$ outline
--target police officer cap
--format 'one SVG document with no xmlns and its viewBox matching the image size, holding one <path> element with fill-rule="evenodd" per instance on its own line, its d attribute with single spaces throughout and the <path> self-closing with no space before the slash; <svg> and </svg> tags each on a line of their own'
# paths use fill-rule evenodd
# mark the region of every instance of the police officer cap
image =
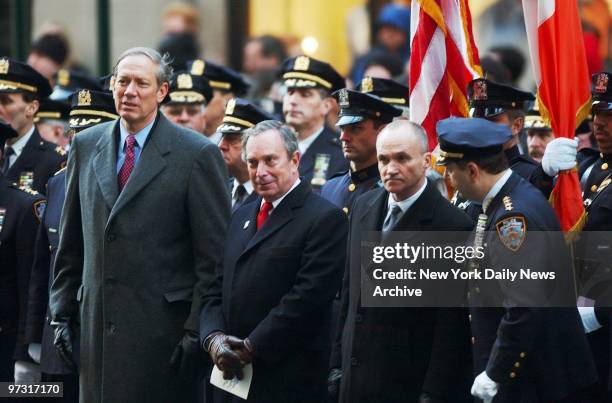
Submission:
<svg viewBox="0 0 612 403">
<path fill-rule="evenodd" d="M 6 140 L 12 138 L 18 137 L 18 133 L 8 124 L 0 120 L 0 145 L 3 145 Z"/>
<path fill-rule="evenodd" d="M 528 101 L 526 104 L 527 113 L 526 111 L 525 119 L 524 128 L 530 130 L 539 130 L 548 131 L 552 130 L 550 126 L 546 123 L 540 114 L 538 103 L 535 101 Z"/>
<path fill-rule="evenodd" d="M 242 96 L 248 91 L 249 85 L 240 74 L 229 68 L 201 59 L 197 59 L 187 62 L 187 71 L 193 75 L 205 76 L 209 80 L 209 84 L 211 88 L 227 92 L 231 92 L 237 96 Z"/>
<path fill-rule="evenodd" d="M 78 129 L 83 129 L 104 122 L 118 119 L 119 117 L 116 111 L 113 96 L 107 92 L 88 90 L 84 89 L 73 93 L 70 97 L 71 110 L 69 123 L 71 128 Z"/>
<path fill-rule="evenodd" d="M 532 101 L 536 99 L 531 93 L 522 91 L 512 87 L 494 82 L 483 78 L 479 78 L 471 81 L 468 85 L 468 97 L 471 117 L 492 117 L 511 109 L 523 109 L 525 101 Z"/>
<path fill-rule="evenodd" d="M 2 57 L 0 60 L 0 92 L 20 92 L 34 94 L 41 98 L 48 97 L 52 91 L 51 87 L 47 79 L 27 64 L 15 60 L 7 57 Z"/>
<path fill-rule="evenodd" d="M 375 78 L 366 76 L 362 80 L 360 84 L 358 85 L 357 90 L 363 93 L 369 93 L 378 96 L 384 101 L 390 104 L 402 107 L 409 107 L 409 88 L 391 79 Z"/>
<path fill-rule="evenodd" d="M 339 119 L 336 125 L 339 126 L 347 125 L 356 123 L 368 118 L 375 119 L 387 123 L 391 122 L 393 118 L 401 115 L 401 110 L 385 102 L 374 95 L 364 93 L 344 88 L 332 94 L 337 101 L 340 108 L 339 113 Z"/>
<path fill-rule="evenodd" d="M 331 93 L 341 89 L 346 86 L 344 79 L 330 64 L 304 55 L 289 58 L 284 61 L 281 67 L 281 73 L 284 83 L 287 88 L 321 88 L 326 90 Z"/>
<path fill-rule="evenodd" d="M 610 80 L 612 77 L 612 73 L 606 72 L 598 72 L 600 73 L 593 74 L 591 78 L 591 92 L 593 101 L 592 106 L 593 112 L 612 110 L 612 90 Z"/>
<path fill-rule="evenodd" d="M 444 165 L 449 162 L 463 160 L 468 161 L 473 160 L 477 160 L 483 157 L 495 155 L 502 152 L 503 146 L 512 136 L 510 128 L 506 125 L 502 125 L 480 118 L 461 118 L 451 117 L 438 122 L 436 126 L 440 150 L 440 157 L 437 161 L 437 165 Z"/>
<path fill-rule="evenodd" d="M 78 70 L 61 69 L 55 74 L 56 85 L 53 90 L 53 92 L 50 96 L 51 99 L 61 101 L 66 101 L 67 103 L 68 98 L 74 91 L 83 89 L 96 90 L 102 90 L 98 79 Z"/>
<path fill-rule="evenodd" d="M 209 84 L 209 80 L 203 76 L 197 75 L 193 75 L 186 71 L 174 72 L 170 81 L 169 90 L 167 95 L 163 102 L 168 103 L 175 104 L 179 103 L 184 104 L 207 104 L 213 97 L 212 89 Z"/>
<path fill-rule="evenodd" d="M 243 131 L 253 127 L 258 123 L 265 120 L 274 120 L 274 117 L 253 104 L 241 98 L 235 98 L 228 101 L 225 111 L 225 115 L 221 124 L 216 130 L 224 135 L 239 134 Z"/>
<path fill-rule="evenodd" d="M 61 101 L 53 100 L 49 98 L 45 98 L 40 101 L 40 105 L 35 117 L 34 121 L 37 122 L 44 119 L 48 119 L 68 121 L 69 117 L 70 108 L 70 104 L 66 101 Z"/>
</svg>

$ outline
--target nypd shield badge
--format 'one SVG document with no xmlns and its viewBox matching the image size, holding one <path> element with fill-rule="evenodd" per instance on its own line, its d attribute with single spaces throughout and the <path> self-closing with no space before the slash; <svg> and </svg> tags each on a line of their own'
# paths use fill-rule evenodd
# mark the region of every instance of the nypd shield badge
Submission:
<svg viewBox="0 0 612 403">
<path fill-rule="evenodd" d="M 519 250 L 526 237 L 526 227 L 525 218 L 521 216 L 511 216 L 513 217 L 508 217 L 496 223 L 496 227 L 499 238 L 501 242 L 505 247 L 514 252 Z"/>
<path fill-rule="evenodd" d="M 33 207 L 34 213 L 39 223 L 41 221 L 46 207 L 46 201 L 44 200 L 39 200 L 33 203 Z"/>
</svg>

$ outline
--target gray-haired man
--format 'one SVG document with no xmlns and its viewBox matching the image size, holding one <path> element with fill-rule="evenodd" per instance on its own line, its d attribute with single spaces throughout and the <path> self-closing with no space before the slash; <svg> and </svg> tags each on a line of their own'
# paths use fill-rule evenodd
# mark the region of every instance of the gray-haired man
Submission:
<svg viewBox="0 0 612 403">
<path fill-rule="evenodd" d="M 150 48 L 132 48 L 123 53 L 115 64 L 113 94 L 120 121 L 101 124 L 81 132 L 73 141 L 67 171 L 67 193 L 60 228 L 60 242 L 55 265 L 56 277 L 51 289 L 50 308 L 56 328 L 56 344 L 65 357 L 69 359 L 75 323 L 80 323 L 80 362 L 81 402 L 191 402 L 199 386 L 198 373 L 203 367 L 197 332 L 201 294 L 207 287 L 222 256 L 231 205 L 226 191 L 227 176 L 225 165 L 216 145 L 194 132 L 172 124 L 157 110 L 168 90 L 168 81 L 171 71 L 167 60 Z"/>
</svg>

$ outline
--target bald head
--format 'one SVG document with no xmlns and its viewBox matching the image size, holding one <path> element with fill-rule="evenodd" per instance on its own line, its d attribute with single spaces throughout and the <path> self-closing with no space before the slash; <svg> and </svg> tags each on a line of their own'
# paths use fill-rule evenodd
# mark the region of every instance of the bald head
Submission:
<svg viewBox="0 0 612 403">
<path fill-rule="evenodd" d="M 415 194 L 424 184 L 426 180 L 425 174 L 430 165 L 431 155 L 428 151 L 428 146 L 426 134 L 421 126 L 406 120 L 397 120 L 386 126 L 379 134 L 376 145 L 379 170 L 385 189 L 392 194 L 396 201 L 401 201 Z"/>
</svg>

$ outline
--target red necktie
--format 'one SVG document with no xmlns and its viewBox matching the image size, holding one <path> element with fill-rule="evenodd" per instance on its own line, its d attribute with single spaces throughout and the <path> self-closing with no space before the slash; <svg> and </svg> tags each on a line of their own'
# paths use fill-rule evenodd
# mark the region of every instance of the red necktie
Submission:
<svg viewBox="0 0 612 403">
<path fill-rule="evenodd" d="M 134 146 L 136 141 L 134 135 L 131 134 L 126 137 L 126 149 L 125 158 L 123 164 L 120 169 L 118 176 L 119 190 L 121 192 L 127 182 L 134 167 L 135 161 Z"/>
<path fill-rule="evenodd" d="M 268 202 L 264 202 L 257 216 L 257 230 L 259 230 L 266 220 L 268 218 L 269 214 L 273 207 L 272 203 Z"/>
</svg>

